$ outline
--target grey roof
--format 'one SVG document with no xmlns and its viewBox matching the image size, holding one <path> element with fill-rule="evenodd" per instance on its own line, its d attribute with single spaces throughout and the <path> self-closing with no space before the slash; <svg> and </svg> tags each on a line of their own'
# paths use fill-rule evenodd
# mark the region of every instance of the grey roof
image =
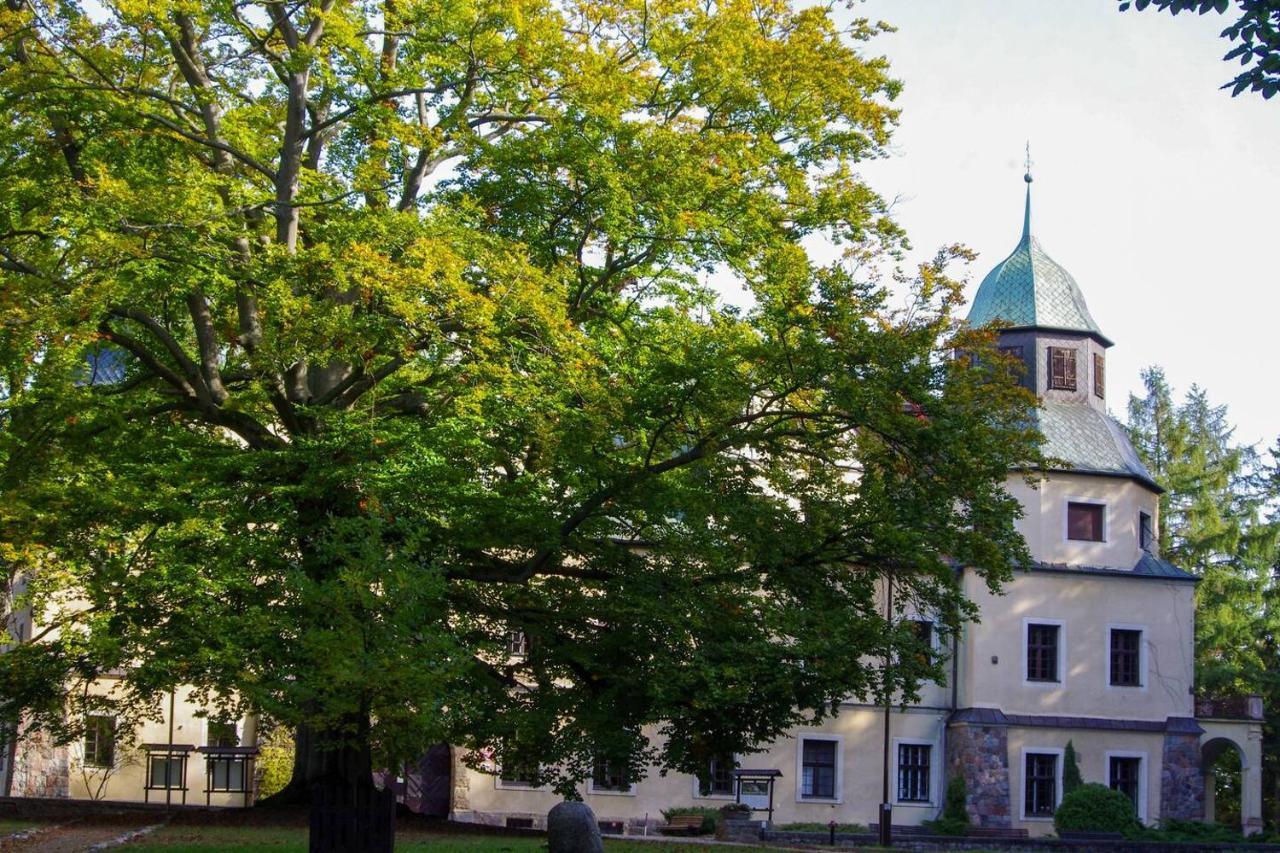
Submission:
<svg viewBox="0 0 1280 853">
<path fill-rule="evenodd" d="M 1123 579 L 1146 579 L 1169 580 L 1196 583 L 1200 579 L 1169 562 L 1154 556 L 1148 552 L 1144 552 L 1132 569 L 1122 569 L 1073 564 L 1045 563 L 1035 563 L 1030 567 L 1033 572 L 1051 572 L 1111 577 Z"/>
<path fill-rule="evenodd" d="M 1050 461 L 1051 468 L 1078 472 L 1132 477 L 1159 491 L 1163 491 L 1137 454 L 1122 427 L 1105 413 L 1087 405 L 1049 400 L 1041 400 L 1035 415 L 1037 425 L 1044 437 L 1043 452 Z"/>
<path fill-rule="evenodd" d="M 1064 728 L 1125 731 L 1169 732 L 1195 734 L 1204 732 L 1193 718 L 1169 717 L 1164 721 L 1041 715 L 1006 714 L 998 708 L 959 708 L 950 715 L 949 723 L 965 723 L 975 725 Z"/>
<path fill-rule="evenodd" d="M 1112 343 L 1101 332 L 1089 311 L 1081 291 L 1074 279 L 1064 268 L 1047 255 L 1030 231 L 1030 182 L 1028 177 L 1026 208 L 1022 237 L 1012 253 L 987 274 L 975 295 L 968 317 L 969 324 L 976 327 L 1000 320 L 1014 328 L 1044 328 L 1081 332 L 1092 335 L 1108 346 Z"/>
</svg>

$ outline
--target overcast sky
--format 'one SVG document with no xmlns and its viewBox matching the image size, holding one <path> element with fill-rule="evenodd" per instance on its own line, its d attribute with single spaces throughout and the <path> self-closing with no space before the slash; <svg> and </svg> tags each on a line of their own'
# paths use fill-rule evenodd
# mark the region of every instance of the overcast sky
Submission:
<svg viewBox="0 0 1280 853">
<path fill-rule="evenodd" d="M 886 54 L 905 87 L 893 158 L 867 165 L 863 174 L 886 196 L 899 198 L 896 211 L 921 259 L 945 243 L 962 242 L 981 254 L 970 271 L 970 298 L 984 274 L 1010 252 L 1020 236 L 1023 198 L 1023 147 L 1030 138 L 1033 163 L 1033 228 L 1045 251 L 1075 276 L 1102 331 L 1116 343 L 1109 353 L 1109 406 L 1123 420 L 1128 393 L 1140 387 L 1139 371 L 1147 365 L 1162 365 L 1179 395 L 1194 383 L 1206 388 L 1215 402 L 1228 404 L 1240 440 L 1271 445 L 1280 433 L 1280 380 L 1276 378 L 1280 333 L 1280 101 L 1246 93 L 1234 99 L 1218 87 L 1234 75 L 1234 65 L 1220 61 L 1230 45 L 1218 36 L 1227 18 L 1117 11 L 1115 0 L 869 0 L 855 5 L 852 14 L 888 21 L 899 29 L 872 42 L 870 52 Z"/>
</svg>

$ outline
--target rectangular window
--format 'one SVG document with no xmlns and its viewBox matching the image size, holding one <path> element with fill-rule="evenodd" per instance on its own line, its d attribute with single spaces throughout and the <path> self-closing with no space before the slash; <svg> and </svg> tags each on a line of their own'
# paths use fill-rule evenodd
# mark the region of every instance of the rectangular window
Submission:
<svg viewBox="0 0 1280 853">
<path fill-rule="evenodd" d="M 705 774 L 699 778 L 699 796 L 733 796 L 735 792 L 732 772 L 736 765 L 732 756 L 727 755 L 714 758 L 709 761 Z"/>
<path fill-rule="evenodd" d="M 535 769 L 525 764 L 503 763 L 500 774 L 500 779 L 504 786 L 511 787 L 534 787 Z M 593 787 L 600 791 L 600 785 L 593 780 Z"/>
<path fill-rule="evenodd" d="M 1005 346 L 999 346 L 997 350 L 1001 353 L 1020 360 L 1023 358 L 1023 347 L 1020 345 L 1009 345 Z"/>
<path fill-rule="evenodd" d="M 807 799 L 833 799 L 835 795 L 837 742 L 827 740 L 805 739 L 802 743 L 802 764 L 801 797 Z"/>
<path fill-rule="evenodd" d="M 86 715 L 84 743 L 84 764 L 91 767 L 108 768 L 113 767 L 115 740 L 115 718 L 107 715 Z"/>
<path fill-rule="evenodd" d="M 930 798 L 930 757 L 931 749 L 930 745 L 908 744 L 898 744 L 898 763 L 897 780 L 898 800 L 904 802 L 928 802 Z"/>
<path fill-rule="evenodd" d="M 1049 389 L 1073 391 L 1077 390 L 1076 369 L 1076 349 L 1060 347 L 1048 347 L 1049 373 Z"/>
<path fill-rule="evenodd" d="M 1104 541 L 1104 522 L 1105 506 L 1101 504 L 1077 502 L 1069 502 L 1067 506 L 1067 538 L 1071 540 L 1100 542 Z"/>
<path fill-rule="evenodd" d="M 1137 757 L 1122 757 L 1112 756 L 1109 760 L 1109 788 L 1122 792 L 1132 802 L 1136 813 L 1139 809 L 1141 758 Z"/>
<path fill-rule="evenodd" d="M 592 789 L 597 792 L 629 792 L 631 788 L 627 767 L 624 762 L 602 758 L 598 758 L 594 765 L 592 776 Z"/>
<path fill-rule="evenodd" d="M 1141 549 L 1145 551 L 1150 551 L 1153 543 L 1153 531 L 1152 516 L 1145 512 L 1139 512 L 1139 544 Z"/>
<path fill-rule="evenodd" d="M 1026 677 L 1028 681 L 1055 682 L 1059 681 L 1058 668 L 1059 644 L 1059 626 L 1051 624 L 1028 624 L 1027 629 L 1027 664 Z"/>
<path fill-rule="evenodd" d="M 1142 631 L 1134 629 L 1110 629 L 1110 684 L 1116 686 L 1141 686 L 1141 673 L 1140 668 Z"/>
<path fill-rule="evenodd" d="M 1105 398 L 1105 365 L 1104 358 L 1101 354 L 1093 353 L 1093 386 L 1094 394 L 1100 398 Z"/>
<path fill-rule="evenodd" d="M 1029 817 L 1051 817 L 1056 809 L 1057 783 L 1057 755 L 1045 753 L 1027 753 L 1024 777 L 1025 787 L 1025 796 L 1024 803 L 1025 815 Z"/>
<path fill-rule="evenodd" d="M 244 790 L 244 775 L 245 765 L 243 761 L 230 758 L 217 758 L 210 761 L 211 777 L 212 781 L 211 790 L 218 791 L 240 792 Z"/>
<path fill-rule="evenodd" d="M 208 745 L 218 747 L 236 747 L 240 746 L 237 724 L 233 721 L 225 721 L 209 720 L 208 725 Z"/>
<path fill-rule="evenodd" d="M 529 647 L 528 637 L 523 631 L 513 630 L 508 633 L 508 653 L 513 656 L 523 657 L 528 655 Z"/>
<path fill-rule="evenodd" d="M 912 630 L 919 649 L 917 658 L 921 666 L 929 666 L 932 661 L 932 653 L 934 645 L 934 626 L 931 621 L 923 619 L 912 620 Z"/>
<path fill-rule="evenodd" d="M 165 789 L 181 789 L 185 787 L 183 776 L 183 759 L 176 757 L 167 757 L 163 755 L 150 756 L 150 787 Z"/>
</svg>

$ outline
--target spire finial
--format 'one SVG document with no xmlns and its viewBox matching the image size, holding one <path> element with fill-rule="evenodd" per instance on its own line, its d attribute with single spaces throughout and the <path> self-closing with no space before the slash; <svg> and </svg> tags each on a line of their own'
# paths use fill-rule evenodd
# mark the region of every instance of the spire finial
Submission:
<svg viewBox="0 0 1280 853">
<path fill-rule="evenodd" d="M 1029 139 L 1026 146 L 1026 154 L 1024 180 L 1027 184 L 1024 220 L 1024 228 L 1022 238 L 1026 240 L 1030 239 L 1031 231 L 1031 212 L 1030 187 L 1033 180 L 1031 173 L 1032 160 L 1030 154 Z"/>
</svg>

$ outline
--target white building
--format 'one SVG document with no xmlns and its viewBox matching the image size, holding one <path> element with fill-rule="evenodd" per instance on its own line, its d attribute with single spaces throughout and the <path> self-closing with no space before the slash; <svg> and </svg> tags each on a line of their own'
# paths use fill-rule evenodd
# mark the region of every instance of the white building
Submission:
<svg viewBox="0 0 1280 853">
<path fill-rule="evenodd" d="M 1195 579 L 1156 554 L 1160 489 L 1106 409 L 1105 355 L 1112 342 L 1100 332 L 1074 279 L 1045 253 L 1030 228 L 1030 175 L 1023 232 L 1015 250 L 982 281 L 968 318 L 973 325 L 1003 320 L 1000 346 L 1026 364 L 1025 383 L 1040 397 L 1039 422 L 1053 466 L 1029 485 L 1022 473 L 1009 476 L 1006 486 L 1026 511 L 1019 525 L 1035 561 L 995 597 L 972 571 L 963 574 L 964 591 L 981 607 L 981 620 L 956 637 L 951 684 L 925 686 L 916 705 L 890 713 L 888 759 L 894 824 L 911 825 L 939 816 L 946 781 L 955 774 L 966 779 L 971 820 L 976 826 L 1026 829 L 1032 836 L 1052 832 L 1052 815 L 1062 793 L 1063 749 L 1072 741 L 1085 781 L 1104 783 L 1131 796 L 1141 820 L 1213 818 L 1212 785 L 1202 770 L 1225 749 L 1238 750 L 1242 766 L 1242 809 L 1245 832 L 1261 831 L 1261 702 L 1255 698 L 1215 702 L 1193 696 Z M 781 771 L 774 788 L 774 822 L 876 822 L 884 767 L 884 709 L 849 702 L 837 717 L 817 727 L 797 729 L 761 753 L 742 758 L 748 768 Z M 417 807 L 447 809 L 458 819 L 539 826 L 559 798 L 550 791 L 468 769 L 439 755 L 421 779 Z M 715 806 L 735 798 L 728 759 L 708 768 L 705 779 L 653 773 L 633 785 L 601 768 L 581 793 L 603 823 L 658 821 L 662 809 L 683 805 Z M 765 806 L 763 795 L 748 792 L 744 799 Z"/>
</svg>

